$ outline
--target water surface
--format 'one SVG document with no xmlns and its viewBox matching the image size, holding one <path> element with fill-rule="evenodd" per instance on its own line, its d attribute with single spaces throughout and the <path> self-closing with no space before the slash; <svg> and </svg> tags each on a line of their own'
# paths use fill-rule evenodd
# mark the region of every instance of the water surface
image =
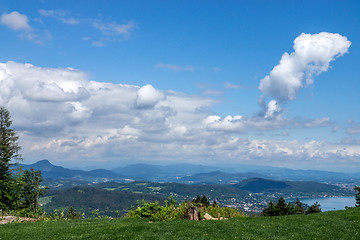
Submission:
<svg viewBox="0 0 360 240">
<path fill-rule="evenodd" d="M 314 198 L 300 199 L 301 202 L 306 204 L 310 206 L 311 205 L 316 202 L 320 203 L 320 207 L 324 213 L 325 210 L 326 211 L 337 210 L 341 210 L 345 209 L 345 206 L 354 207 L 356 202 L 354 197 L 331 197 L 327 198 Z"/>
</svg>

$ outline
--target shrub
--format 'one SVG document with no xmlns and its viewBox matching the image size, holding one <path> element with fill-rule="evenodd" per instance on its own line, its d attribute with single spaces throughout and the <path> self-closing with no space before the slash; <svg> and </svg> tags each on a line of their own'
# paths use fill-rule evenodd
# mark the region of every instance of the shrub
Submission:
<svg viewBox="0 0 360 240">
<path fill-rule="evenodd" d="M 199 214 L 199 220 L 203 219 L 204 215 L 207 213 L 214 217 L 218 217 L 229 218 L 233 217 L 244 216 L 243 212 L 239 212 L 239 210 L 225 207 L 219 207 L 216 203 L 211 206 L 206 196 L 200 197 L 194 199 L 190 202 L 184 201 L 179 206 L 171 195 L 169 199 L 164 201 L 165 205 L 161 206 L 158 201 L 153 202 L 151 203 L 144 200 L 138 202 L 136 210 L 132 207 L 130 211 L 127 213 L 126 217 L 131 218 L 147 218 L 151 221 L 165 221 L 170 220 L 181 219 L 186 218 L 186 214 L 192 209 L 193 213 Z"/>
<path fill-rule="evenodd" d="M 306 211 L 306 214 L 319 213 L 321 212 L 320 204 L 317 202 L 314 203 L 314 204 L 309 207 Z"/>
</svg>

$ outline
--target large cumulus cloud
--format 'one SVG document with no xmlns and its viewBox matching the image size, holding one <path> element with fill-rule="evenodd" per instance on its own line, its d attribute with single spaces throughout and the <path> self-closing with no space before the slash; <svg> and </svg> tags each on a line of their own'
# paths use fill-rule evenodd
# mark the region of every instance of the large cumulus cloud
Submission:
<svg viewBox="0 0 360 240">
<path fill-rule="evenodd" d="M 14 122 L 14 126 L 19 133 L 25 159 L 37 160 L 45 158 L 55 161 L 116 162 L 119 166 L 122 162 L 147 161 L 156 161 L 193 162 L 207 164 L 223 162 L 246 162 L 251 163 L 256 159 L 265 163 L 269 159 L 287 159 L 286 166 L 291 166 L 300 159 L 315 158 L 319 159 L 319 166 L 323 159 L 346 158 L 350 160 L 360 156 L 360 150 L 356 144 L 346 143 L 337 144 L 314 141 L 303 142 L 297 141 L 281 141 L 246 139 L 244 133 L 281 129 L 288 127 L 308 128 L 328 125 L 332 122 L 328 118 L 314 119 L 305 119 L 267 118 L 263 116 L 248 117 L 239 115 L 222 117 L 214 114 L 210 108 L 217 102 L 210 98 L 184 94 L 177 92 L 160 90 L 151 85 L 140 86 L 108 83 L 90 80 L 88 75 L 82 71 L 70 68 L 46 68 L 14 62 L 0 63 L 0 103 L 10 110 Z M 278 105 L 274 104 L 269 111 L 276 111 Z"/>
<path fill-rule="evenodd" d="M 339 34 L 324 32 L 316 34 L 307 34 L 303 33 L 294 40 L 294 51 L 290 54 L 284 53 L 278 65 L 273 68 L 269 75 L 264 78 L 260 81 L 259 89 L 267 96 L 274 98 L 279 101 L 283 101 L 294 100 L 304 86 L 304 80 L 307 85 L 313 84 L 313 76 L 321 73 L 329 69 L 329 63 L 337 58 L 347 53 L 351 43 L 346 37 Z"/>
<path fill-rule="evenodd" d="M 351 43 L 346 37 L 336 33 L 321 32 L 317 34 L 307 34 L 303 33 L 294 40 L 294 52 L 290 53 L 284 53 L 281 58 L 280 63 L 271 70 L 270 74 L 264 77 L 260 82 L 259 88 L 263 95 L 259 101 L 265 110 L 264 111 L 265 117 L 271 117 L 275 116 L 281 112 L 281 107 L 274 108 L 275 104 L 282 103 L 295 100 L 299 94 L 300 90 L 306 86 L 313 84 L 314 80 L 314 77 L 328 70 L 330 62 L 347 53 Z M 266 104 L 265 99 L 268 97 L 272 98 L 273 100 Z"/>
</svg>

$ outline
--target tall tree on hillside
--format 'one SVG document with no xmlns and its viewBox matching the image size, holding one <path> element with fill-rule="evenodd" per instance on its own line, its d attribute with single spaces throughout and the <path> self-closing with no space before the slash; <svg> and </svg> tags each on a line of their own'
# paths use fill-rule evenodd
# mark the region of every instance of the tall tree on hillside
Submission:
<svg viewBox="0 0 360 240">
<path fill-rule="evenodd" d="M 18 161 L 22 159 L 19 153 L 21 149 L 17 142 L 18 138 L 14 129 L 11 128 L 12 121 L 10 115 L 9 111 L 4 107 L 0 105 L 0 209 L 12 209 L 15 202 L 14 190 L 15 186 L 14 178 L 12 172 L 11 165 Z"/>
<path fill-rule="evenodd" d="M 22 160 L 21 156 L 18 152 L 22 149 L 18 143 L 18 137 L 14 129 L 11 128 L 12 122 L 9 111 L 4 107 L 0 105 L 0 209 L 5 210 L 25 210 L 22 212 L 31 212 L 35 213 L 39 211 L 38 199 L 43 193 L 45 189 L 40 187 L 40 182 L 43 180 L 40 171 L 35 171 L 34 169 L 28 170 L 24 170 L 20 167 L 16 169 L 11 166 L 15 164 L 20 160 Z"/>
<path fill-rule="evenodd" d="M 356 205 L 354 206 L 359 207 L 360 207 L 360 187 L 358 186 L 357 186 L 353 189 L 358 192 L 355 194 L 356 201 Z"/>
<path fill-rule="evenodd" d="M 305 214 L 305 211 L 303 205 L 297 197 L 295 204 L 295 208 L 294 209 L 296 214 Z"/>
</svg>

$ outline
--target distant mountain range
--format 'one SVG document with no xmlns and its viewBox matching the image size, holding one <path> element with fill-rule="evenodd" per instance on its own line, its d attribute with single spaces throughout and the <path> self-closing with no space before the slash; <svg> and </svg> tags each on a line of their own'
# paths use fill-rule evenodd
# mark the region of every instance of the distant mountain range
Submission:
<svg viewBox="0 0 360 240">
<path fill-rule="evenodd" d="M 244 172 L 240 173 L 231 168 L 224 168 L 212 166 L 208 166 L 188 164 L 177 164 L 164 166 L 145 164 L 135 164 L 116 168 L 112 170 L 100 169 L 90 170 L 92 171 L 75 170 L 53 165 L 47 160 L 42 160 L 32 164 L 21 164 L 24 169 L 34 168 L 36 170 L 41 170 L 44 178 L 56 180 L 59 179 L 68 179 L 80 181 L 95 182 L 113 181 L 122 182 L 137 180 L 141 180 L 163 182 L 175 182 L 191 184 L 236 184 L 243 180 L 251 178 L 260 178 L 276 180 L 301 181 L 310 181 L 336 183 L 342 182 L 345 183 L 360 183 L 360 174 L 351 174 L 313 170 L 296 170 L 284 168 L 268 168 L 254 169 L 250 172 Z"/>
<path fill-rule="evenodd" d="M 224 168 L 209 166 L 198 165 L 188 164 L 176 164 L 164 166 L 159 165 L 139 164 L 130 165 L 123 167 L 119 167 L 112 170 L 116 173 L 125 175 L 129 177 L 134 177 L 141 178 L 147 180 L 155 181 L 160 180 L 158 181 L 170 180 L 177 181 L 180 177 L 188 176 L 200 173 L 206 173 L 215 171 L 219 171 L 234 172 L 234 170 L 229 168 Z"/>
<path fill-rule="evenodd" d="M 125 181 L 126 177 L 122 175 L 113 172 L 113 171 L 102 169 L 97 169 L 89 171 L 75 170 L 70 169 L 59 166 L 52 165 L 48 160 L 42 160 L 30 165 L 22 164 L 21 165 L 25 170 L 31 169 L 32 168 L 36 170 L 41 170 L 43 178 L 56 179 L 68 179 L 84 181 L 101 181 L 105 180 L 107 181 L 111 180 L 116 181 Z"/>
<path fill-rule="evenodd" d="M 294 195 L 303 194 L 309 194 L 313 193 L 322 194 L 330 194 L 343 192 L 344 190 L 337 186 L 329 184 L 325 184 L 311 181 L 278 181 L 260 178 L 250 178 L 233 185 L 235 187 L 244 190 L 256 193 L 273 193 L 296 194 Z"/>
</svg>

